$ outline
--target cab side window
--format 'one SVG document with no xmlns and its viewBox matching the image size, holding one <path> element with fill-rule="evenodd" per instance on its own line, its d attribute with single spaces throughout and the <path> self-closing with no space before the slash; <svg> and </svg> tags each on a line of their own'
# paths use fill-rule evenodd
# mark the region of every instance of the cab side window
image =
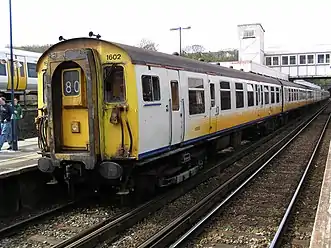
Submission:
<svg viewBox="0 0 331 248">
<path fill-rule="evenodd" d="M 104 90 L 104 101 L 109 103 L 114 102 L 121 102 L 125 101 L 126 94 L 125 85 L 124 72 L 124 68 L 121 66 L 115 65 L 111 65 L 113 66 L 105 66 L 103 70 Z"/>
</svg>

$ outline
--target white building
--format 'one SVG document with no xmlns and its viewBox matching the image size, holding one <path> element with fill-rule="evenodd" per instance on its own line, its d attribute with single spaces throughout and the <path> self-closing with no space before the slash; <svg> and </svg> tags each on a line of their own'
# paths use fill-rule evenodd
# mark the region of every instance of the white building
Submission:
<svg viewBox="0 0 331 248">
<path fill-rule="evenodd" d="M 238 25 L 238 33 L 240 42 L 239 49 L 239 61 L 251 61 L 258 64 L 265 65 L 278 71 L 285 74 L 288 74 L 290 78 L 320 78 L 331 77 L 331 68 L 330 63 L 331 45 L 318 45 L 311 47 L 286 49 L 278 47 L 266 50 L 264 48 L 264 35 L 265 31 L 260 23 L 248 24 Z"/>
</svg>

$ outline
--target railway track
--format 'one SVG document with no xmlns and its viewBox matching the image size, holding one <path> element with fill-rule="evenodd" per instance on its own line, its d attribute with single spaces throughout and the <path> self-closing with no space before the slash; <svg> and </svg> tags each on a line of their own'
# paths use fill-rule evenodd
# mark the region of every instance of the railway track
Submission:
<svg viewBox="0 0 331 248">
<path fill-rule="evenodd" d="M 271 247 L 275 247 L 280 241 L 293 205 L 323 136 L 330 119 L 330 113 L 327 117 L 321 112 L 303 126 L 300 126 L 247 166 L 184 213 L 179 216 L 161 230 L 144 242 L 138 246 L 139 248 L 148 247 L 183 247 L 184 245 L 193 246 L 192 240 L 202 229 L 208 221 L 227 206 L 228 214 L 215 224 L 213 228 L 222 227 L 229 225 L 228 230 L 224 230 L 215 244 L 223 244 L 250 245 L 254 242 L 255 247 L 264 247 L 273 233 L 276 233 L 271 243 Z M 283 164 L 272 164 L 271 162 L 286 149 L 300 141 L 300 145 L 306 144 L 311 146 L 313 152 L 309 160 L 308 164 L 303 163 L 305 160 L 296 161 L 296 165 L 292 169 L 288 171 L 289 167 Z M 288 189 L 294 186 L 290 184 L 301 178 L 298 185 L 295 189 L 293 196 L 287 203 L 279 205 L 277 200 L 284 194 L 288 194 Z M 247 186 L 253 188 L 243 196 L 239 200 L 236 194 L 243 191 Z M 266 178 L 262 177 L 252 182 L 253 177 L 254 178 L 265 169 Z M 319 127 L 318 131 L 322 130 L 317 140 L 312 140 L 316 135 L 316 128 Z M 230 200 L 237 198 L 236 203 L 229 206 Z M 285 213 L 281 219 L 279 213 L 281 212 Z M 249 232 L 245 229 L 249 227 L 253 228 Z M 242 184 L 241 181 L 249 175 L 250 175 Z M 296 146 L 298 152 L 300 153 L 300 146 Z M 203 242 L 204 245 L 208 245 L 208 242 Z M 285 209 L 285 211 L 277 211 L 280 209 Z M 199 244 L 195 247 L 202 247 Z M 183 230 L 187 230 L 183 235 Z M 215 237 L 216 234 L 209 235 Z M 291 157 L 286 158 L 290 161 Z M 307 141 L 307 132 L 309 136 Z M 323 122 L 321 126 L 321 118 Z M 236 184 L 236 188 L 232 187 Z"/>
<path fill-rule="evenodd" d="M 47 247 L 47 246 L 59 248 L 60 247 L 93 247 L 105 240 L 112 241 L 119 237 L 120 233 L 141 220 L 150 214 L 150 212 L 155 212 L 166 204 L 178 198 L 187 192 L 217 173 L 219 173 L 219 168 L 225 168 L 252 152 L 252 151 L 273 138 L 278 139 L 276 138 L 281 131 L 288 132 L 288 126 L 287 126 L 280 129 L 276 132 L 262 139 L 240 151 L 239 153 L 235 153 L 232 157 L 228 158 L 222 162 L 210 167 L 202 174 L 191 179 L 175 189 L 144 204 L 130 211 L 117 213 L 97 221 L 97 223 L 91 227 L 77 232 L 66 237 L 61 237 L 61 240 L 51 240 L 44 243 L 42 247 Z M 53 232 L 57 232 L 55 227 Z"/>
</svg>

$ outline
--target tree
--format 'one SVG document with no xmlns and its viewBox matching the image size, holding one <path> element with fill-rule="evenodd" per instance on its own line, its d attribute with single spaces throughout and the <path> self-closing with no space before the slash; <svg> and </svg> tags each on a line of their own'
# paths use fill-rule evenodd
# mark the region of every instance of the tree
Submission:
<svg viewBox="0 0 331 248">
<path fill-rule="evenodd" d="M 52 44 L 47 44 L 43 45 L 31 45 L 15 46 L 12 48 L 22 50 L 33 52 L 42 53 L 46 51 L 46 50 L 52 46 Z M 8 48 L 9 48 L 9 45 L 5 46 Z"/>
<path fill-rule="evenodd" d="M 212 52 L 206 52 L 204 47 L 201 45 L 191 45 L 191 46 L 184 47 L 182 56 L 189 58 L 198 60 L 201 59 L 205 61 L 206 62 L 214 62 L 233 61 L 237 61 L 238 59 L 238 50 L 234 49 L 230 50 L 232 49 L 222 51 Z"/>
<path fill-rule="evenodd" d="M 146 39 L 142 39 L 138 45 L 141 48 L 152 51 L 158 51 L 158 44 L 157 44 L 154 42 L 150 40 Z"/>
</svg>

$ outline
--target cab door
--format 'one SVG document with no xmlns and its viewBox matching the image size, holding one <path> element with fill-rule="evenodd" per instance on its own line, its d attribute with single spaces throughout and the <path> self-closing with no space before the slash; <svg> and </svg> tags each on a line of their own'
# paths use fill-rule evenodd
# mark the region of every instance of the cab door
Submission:
<svg viewBox="0 0 331 248">
<path fill-rule="evenodd" d="M 62 149 L 65 150 L 85 150 L 85 151 L 89 149 L 89 123 L 86 93 L 86 77 L 83 70 L 77 65 L 77 66 L 69 68 L 65 68 L 61 70 L 61 82 L 62 100 L 61 113 L 62 119 Z"/>
<path fill-rule="evenodd" d="M 169 144 L 172 145 L 180 143 L 182 141 L 182 137 L 183 131 L 182 133 L 183 125 L 183 118 L 182 108 L 180 102 L 181 91 L 180 86 L 179 72 L 174 70 L 168 70 L 167 75 L 168 73 L 169 85 L 170 92 L 169 105 L 169 121 L 170 129 Z"/>
<path fill-rule="evenodd" d="M 210 105 L 210 119 L 209 117 L 210 123 L 210 133 L 213 133 L 217 131 L 217 117 L 219 114 L 219 105 L 216 100 L 215 87 L 215 83 L 211 81 L 209 83 Z"/>
</svg>

